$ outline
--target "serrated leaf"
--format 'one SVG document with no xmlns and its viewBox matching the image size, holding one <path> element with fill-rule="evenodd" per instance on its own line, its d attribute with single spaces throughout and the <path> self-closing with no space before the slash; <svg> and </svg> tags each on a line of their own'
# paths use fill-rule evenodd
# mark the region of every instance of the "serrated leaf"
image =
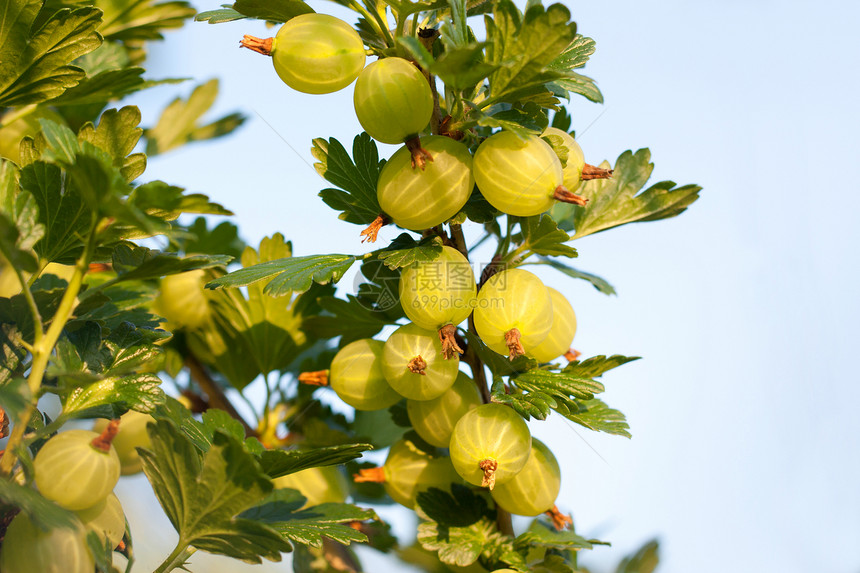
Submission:
<svg viewBox="0 0 860 573">
<path fill-rule="evenodd" d="M 653 573 L 656 569 L 659 562 L 659 544 L 656 539 L 650 541 L 645 544 L 632 555 L 626 557 L 619 563 L 615 573 Z"/>
<path fill-rule="evenodd" d="M 417 505 L 421 510 L 423 516 L 445 527 L 466 527 L 476 523 L 485 518 L 492 518 L 494 513 L 489 506 L 485 497 L 460 484 L 452 484 L 450 493 L 435 487 L 418 493 L 416 500 Z"/>
<path fill-rule="evenodd" d="M 79 526 L 79 522 L 74 513 L 63 508 L 54 502 L 43 497 L 32 488 L 20 484 L 13 480 L 7 479 L 0 479 L 0 499 L 7 504 L 17 507 L 27 515 L 33 523 L 42 529 L 47 530 L 60 527 L 71 528 Z"/>
<path fill-rule="evenodd" d="M 528 5 L 525 14 L 521 13 L 511 0 L 503 0 L 495 4 L 493 18 L 485 17 L 488 45 L 486 50 L 488 63 L 501 66 L 490 75 L 490 96 L 495 101 L 509 101 L 514 103 L 520 93 L 533 87 L 541 86 L 556 78 L 558 73 L 548 68 L 549 64 L 564 51 L 575 37 L 576 25 L 570 21 L 570 12 L 562 4 L 554 4 L 545 9 L 540 3 Z"/>
<path fill-rule="evenodd" d="M 179 546 L 190 545 L 209 552 L 224 555 L 252 563 L 260 563 L 263 558 L 279 562 L 281 552 L 290 550 L 291 546 L 279 533 L 265 524 L 240 517 L 241 513 L 261 502 L 272 491 L 272 484 L 260 470 L 255 460 L 238 441 L 221 432 L 215 433 L 212 445 L 205 454 L 201 454 L 173 423 L 163 419 L 148 425 L 152 449 L 138 448 L 144 470 L 165 512 L 179 535 Z"/>
<path fill-rule="evenodd" d="M 573 72 L 568 72 L 564 77 L 555 80 L 549 84 L 550 89 L 559 88 L 567 92 L 578 94 L 595 103 L 604 103 L 603 95 L 592 78 Z"/>
<path fill-rule="evenodd" d="M 216 255 L 227 255 L 236 258 L 240 257 L 246 246 L 238 234 L 238 226 L 228 221 L 223 221 L 211 229 L 207 228 L 207 220 L 203 217 L 199 217 L 185 229 L 191 234 L 177 240 L 183 252 Z"/>
<path fill-rule="evenodd" d="M 607 295 L 616 295 L 617 293 L 614 287 L 604 279 L 596 275 L 579 270 L 559 262 L 547 258 L 543 258 L 540 263 L 528 263 L 531 264 L 545 264 L 571 277 L 588 281 L 600 292 Z"/>
<path fill-rule="evenodd" d="M 303 329 L 319 338 L 333 338 L 337 336 L 343 336 L 341 343 L 348 343 L 355 340 L 372 337 L 389 324 L 394 324 L 397 320 L 391 318 L 351 295 L 347 295 L 347 301 L 333 297 L 323 297 L 319 299 L 319 303 L 326 314 L 319 314 L 308 317 L 303 323 Z"/>
<path fill-rule="evenodd" d="M 511 362 L 508 357 L 503 356 L 488 348 L 478 336 L 465 330 L 464 335 L 469 345 L 474 348 L 478 355 L 484 363 L 491 371 L 495 377 L 507 376 L 531 370 L 538 366 L 537 361 L 526 356 L 520 356 Z"/>
<path fill-rule="evenodd" d="M 86 141 L 101 149 L 112 157 L 114 166 L 119 168 L 126 181 L 130 182 L 143 173 L 146 166 L 146 159 L 144 154 L 133 154 L 134 149 L 144 131 L 139 127 L 141 116 L 139 109 L 135 106 L 126 106 L 119 110 L 109 109 L 102 113 L 97 127 L 90 123 L 85 123 L 78 132 L 78 140 Z"/>
<path fill-rule="evenodd" d="M 584 401 L 578 402 L 579 411 L 574 413 L 566 414 L 565 417 L 589 429 L 630 438 L 629 426 L 623 413 L 615 409 L 608 407 L 605 403 L 598 399 Z"/>
<path fill-rule="evenodd" d="M 518 536 L 515 541 L 517 546 L 537 546 L 561 551 L 568 550 L 592 549 L 594 543 L 602 543 L 595 540 L 587 540 L 569 529 L 557 530 L 550 524 L 540 519 L 535 519 L 530 525 L 527 531 Z"/>
<path fill-rule="evenodd" d="M 246 286 L 269 279 L 263 291 L 270 296 L 283 296 L 308 290 L 313 282 L 320 284 L 339 281 L 356 259 L 353 255 L 333 254 L 329 255 L 313 255 L 272 260 L 235 271 L 208 283 L 205 287 L 211 289 Z"/>
<path fill-rule="evenodd" d="M 308 468 L 322 466 L 339 465 L 360 457 L 363 452 L 374 449 L 370 444 L 360 443 L 316 448 L 311 450 L 268 450 L 263 452 L 260 459 L 260 467 L 271 479 L 294 473 Z"/>
<path fill-rule="evenodd" d="M 595 41 L 591 38 L 577 34 L 574 38 L 561 54 L 551 61 L 548 68 L 563 71 L 568 71 L 583 67 L 587 62 L 590 57 L 596 50 L 596 46 Z"/>
<path fill-rule="evenodd" d="M 109 101 L 118 100 L 130 94 L 160 85 L 182 83 L 184 79 L 148 80 L 141 76 L 146 70 L 141 67 L 127 67 L 129 68 L 105 70 L 83 79 L 76 85 L 68 89 L 59 97 L 51 101 L 52 105 L 63 106 L 101 104 Z"/>
<path fill-rule="evenodd" d="M 485 114 L 479 110 L 472 110 L 469 116 L 473 121 L 465 125 L 471 125 L 472 122 L 478 126 L 494 129 L 499 128 L 513 133 L 522 139 L 526 139 L 541 132 L 546 126 L 538 123 L 533 115 L 521 109 L 508 109 L 489 115 Z"/>
<path fill-rule="evenodd" d="M 174 253 L 168 253 L 128 243 L 121 243 L 114 248 L 111 258 L 113 269 L 118 273 L 115 282 L 134 280 L 143 280 L 154 279 L 198 269 L 203 269 L 227 265 L 233 257 L 214 255 L 195 255 L 180 257 Z"/>
<path fill-rule="evenodd" d="M 407 233 L 403 233 L 393 240 L 387 248 L 375 252 L 377 258 L 391 269 L 396 269 L 409 266 L 416 263 L 433 261 L 441 255 L 443 246 L 441 238 L 436 236 L 416 241 Z"/>
<path fill-rule="evenodd" d="M 158 40 L 163 39 L 162 31 L 166 29 L 173 29 L 181 27 L 186 19 L 194 15 L 195 11 L 188 2 L 177 0 L 158 2 L 154 0 L 96 0 L 95 5 L 104 11 L 103 25 L 99 29 L 100 33 L 107 39 L 131 43 L 142 40 Z"/>
<path fill-rule="evenodd" d="M 152 181 L 136 187 L 132 192 L 129 198 L 129 204 L 150 216 L 159 218 L 166 221 L 172 221 L 184 213 L 224 215 L 229 216 L 234 214 L 217 203 L 212 203 L 206 195 L 196 193 L 190 194 L 180 187 L 170 185 L 162 181 Z"/>
<path fill-rule="evenodd" d="M 588 400 L 593 398 L 595 394 L 602 393 L 605 389 L 602 383 L 596 381 L 585 375 L 580 375 L 575 372 L 556 372 L 547 370 L 535 369 L 517 375 L 512 381 L 519 389 L 528 392 L 542 392 L 567 398 L 572 397 L 582 400 Z"/>
<path fill-rule="evenodd" d="M 240 517 L 264 523 L 296 543 L 313 547 L 322 547 L 324 537 L 346 545 L 352 542 L 366 542 L 368 537 L 363 533 L 344 524 L 371 519 L 375 517 L 374 511 L 342 503 L 325 503 L 300 510 L 306 500 L 298 491 L 291 489 L 281 489 L 273 492 L 263 503 L 244 512 Z"/>
<path fill-rule="evenodd" d="M 492 524 L 485 518 L 479 522 L 467 527 L 444 527 L 432 521 L 422 522 L 418 527 L 417 539 L 423 548 L 429 551 L 437 552 L 439 559 L 444 563 L 461 567 L 468 567 L 478 560 L 492 531 Z"/>
<path fill-rule="evenodd" d="M 565 244 L 571 239 L 568 233 L 558 228 L 557 224 L 549 214 L 542 214 L 531 217 L 517 219 L 520 225 L 522 238 L 522 246 L 535 254 L 546 256 L 561 256 L 572 258 L 579 256 L 576 249 Z"/>
<path fill-rule="evenodd" d="M 58 10 L 36 29 L 32 29 L 42 6 L 41 0 L 9 0 L 0 19 L 0 59 L 4 64 L 0 70 L 0 107 L 20 106 L 37 103 L 57 97 L 67 89 L 76 85 L 85 75 L 81 69 L 70 64 L 78 57 L 96 49 L 102 41 L 96 29 L 100 22 L 102 14 L 98 9 L 91 7 Z"/>
<path fill-rule="evenodd" d="M 129 408 L 144 413 L 151 413 L 158 405 L 164 401 L 164 393 L 160 386 L 162 381 L 155 374 L 136 374 L 122 377 L 117 376 L 107 377 L 93 383 L 72 390 L 64 402 L 63 407 L 64 413 L 71 416 L 79 415 L 87 410 L 98 407 L 120 402 Z"/>
<path fill-rule="evenodd" d="M 575 361 L 568 364 L 562 371 L 566 373 L 582 377 L 590 377 L 592 378 L 602 376 L 605 372 L 636 360 L 640 360 L 640 357 L 628 357 L 620 355 L 612 355 L 608 357 L 603 355 L 598 355 L 582 361 Z"/>
<path fill-rule="evenodd" d="M 325 179 L 339 188 L 323 189 L 319 194 L 325 203 L 337 211 L 341 211 L 339 218 L 351 223 L 366 225 L 372 222 L 381 212 L 377 197 L 376 187 L 380 172 L 386 161 L 379 159 L 376 143 L 364 131 L 354 139 L 352 159 L 341 143 L 333 138 L 326 140 L 322 138 L 314 139 L 311 153 L 317 161 L 314 166 L 318 173 Z"/>
<path fill-rule="evenodd" d="M 683 212 L 697 199 L 702 188 L 697 185 L 676 186 L 672 181 L 659 182 L 642 191 L 654 168 L 654 164 L 650 162 L 651 155 L 649 149 L 640 149 L 635 153 L 627 151 L 617 158 L 613 175 L 611 179 L 586 181 L 577 192 L 590 200 L 585 208 L 557 203 L 549 212 L 564 230 L 575 230 L 574 239 L 629 223 L 659 220 L 676 216 Z M 603 167 L 609 167 L 605 161 Z"/>
<path fill-rule="evenodd" d="M 225 4 L 219 9 L 206 11 L 198 13 L 195 17 L 195 21 L 204 21 L 210 24 L 215 24 L 228 22 L 245 19 L 248 17 L 237 11 L 229 4 Z"/>
<path fill-rule="evenodd" d="M 37 258 L 33 248 L 44 234 L 44 226 L 38 222 L 38 210 L 35 198 L 29 193 L 24 192 L 18 195 L 10 212 L 0 212 L 0 254 L 13 266 L 27 272 L 35 272 L 38 268 Z"/>
<path fill-rule="evenodd" d="M 177 98 L 167 106 L 161 115 L 157 124 L 145 132 L 147 140 L 146 153 L 151 156 L 162 153 L 194 141 L 199 141 L 219 137 L 230 133 L 240 126 L 245 120 L 244 116 L 234 113 L 206 125 L 199 125 L 200 119 L 213 105 L 218 92 L 219 83 L 216 78 L 196 87 L 187 100 Z"/>
<path fill-rule="evenodd" d="M 299 0 L 237 0 L 233 5 L 233 9 L 247 17 L 255 18 L 273 22 L 281 23 L 286 22 L 298 15 L 315 12 L 308 4 Z"/>
</svg>

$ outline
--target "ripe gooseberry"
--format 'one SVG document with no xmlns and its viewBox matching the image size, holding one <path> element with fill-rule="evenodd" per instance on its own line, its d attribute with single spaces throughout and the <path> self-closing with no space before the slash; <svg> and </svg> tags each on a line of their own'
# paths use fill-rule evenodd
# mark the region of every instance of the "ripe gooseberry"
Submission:
<svg viewBox="0 0 860 573">
<path fill-rule="evenodd" d="M 407 440 L 398 440 L 391 448 L 383 466 L 364 470 L 354 476 L 356 483 L 369 482 L 382 483 L 387 494 L 396 502 L 410 509 L 414 507 L 418 494 L 431 488 L 436 488 L 449 491 L 451 483 L 458 483 L 462 482 L 448 457 L 432 457 Z"/>
<path fill-rule="evenodd" d="M 478 335 L 489 348 L 501 354 L 508 354 L 511 359 L 525 353 L 538 346 L 548 335 L 552 326 L 553 316 L 552 300 L 547 289 L 539 278 L 531 272 L 520 269 L 508 269 L 491 276 L 481 288 L 473 318 Z"/>
<path fill-rule="evenodd" d="M 305 507 L 315 506 L 324 503 L 341 503 L 345 501 L 349 493 L 346 477 L 334 466 L 324 466 L 311 468 L 276 478 L 272 481 L 276 488 L 289 488 L 297 490 L 307 499 Z"/>
<path fill-rule="evenodd" d="M 402 58 L 388 57 L 372 62 L 360 73 L 355 85 L 354 104 L 356 115 L 363 129 L 372 137 L 380 142 L 394 144 L 401 143 L 419 134 L 427 125 L 431 117 L 433 109 L 433 100 L 428 81 L 413 64 Z"/>
<path fill-rule="evenodd" d="M 569 350 L 575 335 L 577 326 L 576 315 L 569 301 L 558 291 L 551 287 L 546 287 L 549 292 L 552 302 L 552 326 L 546 338 L 537 346 L 527 352 L 539 362 L 548 362 L 560 356 Z"/>
<path fill-rule="evenodd" d="M 407 400 L 407 413 L 413 428 L 423 440 L 436 447 L 448 447 L 453 430 L 456 424 L 465 413 L 481 404 L 481 399 L 474 381 L 463 372 L 459 372 L 453 386 L 436 398 L 424 401 Z"/>
<path fill-rule="evenodd" d="M 136 447 L 151 448 L 151 440 L 147 430 L 147 423 L 154 420 L 150 415 L 134 411 L 130 411 L 121 416 L 119 430 L 112 442 L 121 463 L 121 475 L 130 475 L 142 471 L 142 465 Z M 107 426 L 109 421 L 105 419 L 100 419 L 93 425 L 93 431 L 101 433 Z"/>
<path fill-rule="evenodd" d="M 155 310 L 169 322 L 173 328 L 186 327 L 192 329 L 200 328 L 208 319 L 210 312 L 208 300 L 204 292 L 204 285 L 207 281 L 205 271 L 201 269 L 193 270 L 164 277 L 161 281 L 158 295 L 155 301 Z"/>
<path fill-rule="evenodd" d="M 547 446 L 533 437 L 530 455 L 522 470 L 510 480 L 497 486 L 492 492 L 492 497 L 501 508 L 513 514 L 527 516 L 536 516 L 549 510 L 553 507 L 560 490 L 560 470 L 559 465 L 555 457 Z"/>
<path fill-rule="evenodd" d="M 429 330 L 436 330 L 448 324 L 457 325 L 467 318 L 474 308 L 477 290 L 474 276 L 470 263 L 458 250 L 444 245 L 440 254 L 436 259 L 414 263 L 402 271 L 399 286 L 400 301 L 406 316 L 419 327 Z"/>
<path fill-rule="evenodd" d="M 582 182 L 582 172 L 585 165 L 585 161 L 584 154 L 581 148 L 574 138 L 568 133 L 560 129 L 553 127 L 548 127 L 542 135 L 545 136 L 557 136 L 561 138 L 565 147 L 567 148 L 568 154 L 566 163 L 563 167 L 563 185 L 567 190 L 572 192 L 577 190 Z"/>
<path fill-rule="evenodd" d="M 26 514 L 22 512 L 15 517 L 7 528 L 0 552 L 0 570 L 4 573 L 92 573 L 95 569 L 94 559 L 85 541 L 85 530 L 79 525 L 73 528 L 58 527 L 45 532 L 34 524 Z"/>
<path fill-rule="evenodd" d="M 280 78 L 290 87 L 300 92 L 310 94 L 325 94 L 335 92 L 346 87 L 356 79 L 364 66 L 366 58 L 363 42 L 357 32 L 347 23 L 330 15 L 314 13 L 307 13 L 292 18 L 281 27 L 273 41 L 271 51 L 275 70 Z"/>
<path fill-rule="evenodd" d="M 412 322 L 397 329 L 384 344 L 382 370 L 389 385 L 400 395 L 413 400 L 428 400 L 438 397 L 452 386 L 459 371 L 459 356 L 448 359 L 443 358 L 442 344 L 436 331 L 425 330 Z"/>
<path fill-rule="evenodd" d="M 457 423 L 452 434 L 449 449 L 452 462 L 458 474 L 471 484 L 494 489 L 495 485 L 507 482 L 520 472 L 527 462 L 531 448 L 531 436 L 527 425 L 521 416 L 509 407 L 499 404 L 484 404 L 473 409 L 464 414 Z"/>
<path fill-rule="evenodd" d="M 402 397 L 387 382 L 382 368 L 384 343 L 373 339 L 362 339 L 348 344 L 337 353 L 330 366 L 329 381 L 332 388 L 343 401 L 358 410 L 373 410 L 387 408 L 398 402 Z"/>
<path fill-rule="evenodd" d="M 125 532 L 125 518 L 121 504 L 118 498 L 114 493 L 110 493 L 105 499 L 92 507 L 81 510 L 75 512 L 84 527 L 88 531 L 93 531 L 99 536 L 103 543 L 109 541 L 111 547 L 117 547 L 122 539 Z"/>
<path fill-rule="evenodd" d="M 472 173 L 472 157 L 466 146 L 448 137 L 429 136 L 421 139 L 421 145 L 425 151 L 431 154 L 433 161 L 425 164 L 425 169 L 413 169 L 412 164 L 412 151 L 405 146 L 396 151 L 382 169 L 377 185 L 377 195 L 380 207 L 398 226 L 415 231 L 427 229 L 443 223 L 459 212 L 471 195 L 474 185 Z"/>
<path fill-rule="evenodd" d="M 102 434 L 86 430 L 69 430 L 58 434 L 47 441 L 39 451 L 34 459 L 35 481 L 37 487 L 43 496 L 56 502 L 67 509 L 74 510 L 89 508 L 103 500 L 109 495 L 120 477 L 121 465 L 117 452 L 110 443 L 116 431 L 116 423 L 111 423 Z"/>
<path fill-rule="evenodd" d="M 524 217 L 536 215 L 546 211 L 553 205 L 555 192 L 563 183 L 563 170 L 558 157 L 551 146 L 537 136 L 529 136 L 524 140 L 509 131 L 502 131 L 493 135 L 480 144 L 474 156 L 473 171 L 477 185 L 482 194 L 493 207 L 507 214 Z"/>
</svg>

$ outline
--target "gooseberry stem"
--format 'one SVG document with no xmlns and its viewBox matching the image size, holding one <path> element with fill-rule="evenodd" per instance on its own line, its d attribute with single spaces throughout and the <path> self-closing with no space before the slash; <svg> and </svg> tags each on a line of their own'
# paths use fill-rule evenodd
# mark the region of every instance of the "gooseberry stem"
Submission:
<svg viewBox="0 0 860 573">
<path fill-rule="evenodd" d="M 244 35 L 242 40 L 240 42 L 240 46 L 266 56 L 271 56 L 273 47 L 273 38 L 262 39 L 251 35 Z"/>
<path fill-rule="evenodd" d="M 191 376 L 208 398 L 208 407 L 225 410 L 230 416 L 241 423 L 245 431 L 246 437 L 256 436 L 257 432 L 246 422 L 215 380 L 213 380 L 204 366 L 194 354 L 189 352 L 186 357 L 185 364 Z"/>
<path fill-rule="evenodd" d="M 192 547 L 180 540 L 180 541 L 171 553 L 153 573 L 167 573 L 182 566 L 187 562 L 188 558 L 196 552 L 196 548 Z"/>
</svg>

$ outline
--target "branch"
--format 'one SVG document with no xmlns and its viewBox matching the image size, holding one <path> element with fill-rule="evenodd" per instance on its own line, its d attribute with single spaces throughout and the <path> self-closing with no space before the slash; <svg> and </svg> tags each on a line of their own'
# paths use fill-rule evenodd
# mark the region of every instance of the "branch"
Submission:
<svg viewBox="0 0 860 573">
<path fill-rule="evenodd" d="M 225 411 L 233 418 L 240 422 L 245 430 L 246 437 L 257 436 L 256 430 L 250 426 L 236 409 L 218 384 L 210 375 L 202 363 L 192 354 L 190 353 L 185 356 L 185 363 L 189 370 L 191 376 L 194 380 L 208 397 L 208 406 L 212 408 L 217 408 Z"/>
</svg>

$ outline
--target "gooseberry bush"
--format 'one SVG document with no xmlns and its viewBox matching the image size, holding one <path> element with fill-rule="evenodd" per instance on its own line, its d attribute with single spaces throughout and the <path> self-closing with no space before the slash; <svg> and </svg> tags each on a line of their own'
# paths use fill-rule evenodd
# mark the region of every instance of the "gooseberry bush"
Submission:
<svg viewBox="0 0 860 573">
<path fill-rule="evenodd" d="M 248 247 L 230 221 L 213 226 L 203 215 L 232 215 L 227 208 L 169 182 L 145 179 L 147 158 L 230 133 L 245 121 L 238 112 L 209 123 L 201 121 L 218 93 L 215 79 L 170 103 L 159 118 L 142 118 L 137 106 L 115 104 L 146 88 L 180 81 L 143 77 L 148 45 L 196 14 L 184 0 L 5 0 L 0 22 L 0 434 L 6 443 L 0 462 L 0 567 L 3 573 L 133 570 L 133 536 L 114 488 L 124 476 L 144 473 L 179 540 L 156 571 L 195 570 L 193 552 L 200 550 L 256 564 L 291 552 L 294 571 L 361 571 L 359 544 L 424 570 L 585 572 L 579 552 L 605 542 L 577 534 L 568 507 L 556 506 L 561 486 L 570 487 L 552 451 L 530 432 L 551 414 L 598 432 L 631 437 L 624 415 L 600 400 L 603 374 L 636 358 L 607 353 L 584 358 L 573 347 L 577 306 L 527 268 L 541 266 L 614 295 L 608 281 L 570 265 L 577 239 L 629 223 L 674 218 L 698 198 L 699 186 L 660 182 L 645 188 L 653 167 L 648 149 L 623 153 L 614 163 L 588 164 L 564 105 L 572 96 L 603 102 L 595 81 L 579 73 L 595 49 L 595 41 L 578 33 L 567 7 L 529 1 L 523 11 L 510 0 L 337 0 L 339 18 L 300 0 L 241 0 L 195 16 L 212 24 L 258 20 L 278 28 L 269 39 L 243 35 L 246 57 L 270 57 L 284 87 L 313 97 L 353 88 L 355 116 L 363 129 L 350 148 L 333 138 L 312 141 L 317 172 L 330 184 L 319 195 L 344 223 L 358 225 L 355 243 L 334 254 L 314 254 L 276 234 Z M 397 540 L 375 510 L 395 502 L 418 518 L 416 540 Z M 656 543 L 621 562 L 620 571 L 650 572 L 656 563 Z M 335 285 L 355 265 L 360 278 L 356 292 L 338 292 Z M 387 161 L 380 159 L 376 141 L 400 146 Z M 530 519 L 517 531 L 511 514 Z M 252 388 L 263 388 L 264 399 L 254 401 Z"/>
</svg>

